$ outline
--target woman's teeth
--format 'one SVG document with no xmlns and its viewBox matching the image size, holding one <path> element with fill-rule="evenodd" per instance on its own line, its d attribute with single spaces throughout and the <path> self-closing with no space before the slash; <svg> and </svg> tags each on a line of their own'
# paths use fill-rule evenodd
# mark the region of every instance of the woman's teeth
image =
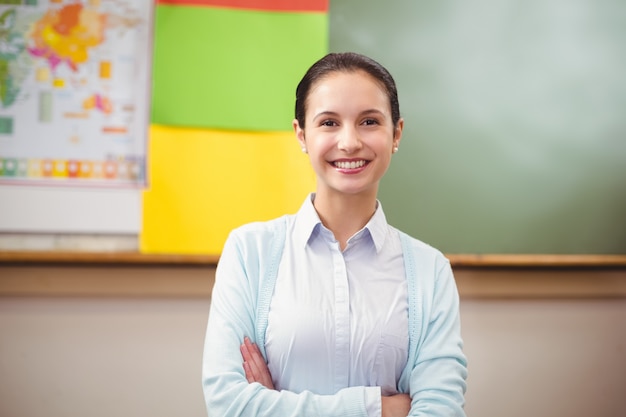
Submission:
<svg viewBox="0 0 626 417">
<path fill-rule="evenodd" d="M 360 160 L 358 161 L 340 161 L 334 162 L 334 164 L 337 168 L 344 169 L 352 169 L 359 168 L 365 165 L 365 161 L 364 160 Z"/>
</svg>

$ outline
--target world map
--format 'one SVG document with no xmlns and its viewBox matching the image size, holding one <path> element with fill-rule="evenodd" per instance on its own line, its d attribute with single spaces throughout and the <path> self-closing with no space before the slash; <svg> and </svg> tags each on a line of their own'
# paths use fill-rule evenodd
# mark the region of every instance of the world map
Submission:
<svg viewBox="0 0 626 417">
<path fill-rule="evenodd" d="M 45 182 L 49 180 L 76 179 L 126 183 L 143 181 L 143 165 L 145 153 L 145 135 L 150 45 L 152 1 L 146 0 L 53 0 L 47 1 L 23 0 L 23 4 L 14 4 L 16 0 L 0 0 L 0 182 L 34 180 Z M 88 169 L 77 176 L 76 167 Z"/>
</svg>

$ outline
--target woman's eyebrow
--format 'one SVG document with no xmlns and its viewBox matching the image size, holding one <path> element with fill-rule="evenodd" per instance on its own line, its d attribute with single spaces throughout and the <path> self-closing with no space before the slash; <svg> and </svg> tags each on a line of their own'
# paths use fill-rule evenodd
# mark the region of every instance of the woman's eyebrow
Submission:
<svg viewBox="0 0 626 417">
<path fill-rule="evenodd" d="M 339 113 L 332 111 L 323 111 L 318 113 L 313 117 L 313 121 L 317 120 L 318 118 L 325 117 L 337 117 Z M 360 117 L 361 116 L 374 114 L 384 116 L 385 114 L 384 112 L 378 109 L 374 108 L 370 109 L 364 110 L 359 113 Z"/>
<path fill-rule="evenodd" d="M 330 116 L 335 117 L 339 114 L 338 113 L 331 111 L 321 111 L 323 112 L 318 113 L 313 117 L 313 121 L 314 121 L 319 118 L 324 117 L 326 117 Z"/>
<path fill-rule="evenodd" d="M 375 108 L 371 109 L 365 110 L 361 112 L 361 115 L 374 114 L 383 115 L 384 117 L 385 113 L 384 112 Z"/>
</svg>

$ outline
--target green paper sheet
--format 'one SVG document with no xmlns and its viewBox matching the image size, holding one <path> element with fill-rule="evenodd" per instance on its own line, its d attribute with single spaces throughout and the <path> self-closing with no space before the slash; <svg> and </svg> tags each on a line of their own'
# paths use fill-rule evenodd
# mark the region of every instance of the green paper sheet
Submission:
<svg viewBox="0 0 626 417">
<path fill-rule="evenodd" d="M 328 51 L 328 15 L 321 13 L 295 13 L 250 11 L 220 8 L 159 5 L 156 11 L 151 122 L 155 124 L 190 127 L 262 131 L 282 131 L 291 129 L 296 85 L 308 67 Z"/>
</svg>

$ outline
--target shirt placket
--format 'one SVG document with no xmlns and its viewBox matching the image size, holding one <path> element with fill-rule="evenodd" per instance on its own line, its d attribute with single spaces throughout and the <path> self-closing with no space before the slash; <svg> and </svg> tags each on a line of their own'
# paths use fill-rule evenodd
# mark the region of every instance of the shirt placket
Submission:
<svg viewBox="0 0 626 417">
<path fill-rule="evenodd" d="M 350 374 L 350 331 L 349 290 L 346 266 L 344 258 L 340 250 L 338 242 L 334 242 L 332 246 L 333 269 L 335 304 L 335 374 L 334 376 L 335 391 L 348 386 Z"/>
</svg>

